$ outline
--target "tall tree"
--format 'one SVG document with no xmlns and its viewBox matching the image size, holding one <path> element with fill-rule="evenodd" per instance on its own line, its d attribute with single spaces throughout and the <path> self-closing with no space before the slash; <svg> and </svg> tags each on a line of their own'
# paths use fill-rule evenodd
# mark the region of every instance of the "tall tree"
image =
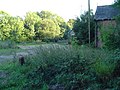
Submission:
<svg viewBox="0 0 120 90">
<path fill-rule="evenodd" d="M 26 13 L 26 14 L 24 22 L 25 24 L 25 29 L 26 33 L 25 33 L 28 38 L 28 40 L 32 40 L 35 36 L 35 27 L 34 27 L 36 23 L 38 23 L 41 19 L 37 14 L 36 12 L 30 12 Z"/>
<path fill-rule="evenodd" d="M 73 29 L 77 38 L 78 39 L 80 44 L 85 44 L 89 43 L 89 39 L 88 26 L 87 28 L 88 24 L 88 12 L 86 12 L 79 17 L 76 18 L 78 19 L 76 19 L 74 24 Z M 90 24 L 91 28 L 90 27 L 91 31 L 90 29 L 91 33 L 90 31 L 91 36 L 90 39 L 91 37 L 91 42 L 95 41 L 94 40 L 94 31 L 95 25 L 94 20 L 94 16 L 91 10 L 90 15 L 90 22 L 91 26 Z"/>
<path fill-rule="evenodd" d="M 41 40 L 46 39 L 52 39 L 59 36 L 60 32 L 60 30 L 57 30 L 57 28 L 54 22 L 50 19 L 43 19 L 41 23 L 39 24 L 37 24 L 36 28 L 37 26 L 36 30 L 37 28 L 36 33 L 36 38 L 43 39 Z"/>
<path fill-rule="evenodd" d="M 52 20 L 55 24 L 58 31 L 60 30 L 60 37 L 63 37 L 64 33 L 66 29 L 67 24 L 62 17 L 58 16 L 58 15 L 48 11 L 42 11 L 39 13 L 38 11 L 38 15 L 43 19 L 48 19 Z"/>
<path fill-rule="evenodd" d="M 8 40 L 9 39 L 10 40 L 17 41 L 17 42 L 25 40 L 24 33 L 24 24 L 23 20 L 19 17 L 13 17 L 6 13 L 7 12 L 0 11 L 0 18 L 1 22 L 0 23 L 0 40 Z"/>
<path fill-rule="evenodd" d="M 9 22 L 10 15 L 7 13 L 3 11 L 0 11 L 0 40 L 5 40 L 9 38 L 10 36 L 10 26 L 8 22 Z"/>
<path fill-rule="evenodd" d="M 120 0 L 114 0 L 115 3 L 113 4 L 117 7 L 120 7 Z"/>
<path fill-rule="evenodd" d="M 10 26 L 10 39 L 14 41 L 20 42 L 21 41 L 25 41 L 26 40 L 26 36 L 23 34 L 25 33 L 24 30 L 24 24 L 23 20 L 19 17 L 10 17 L 9 22 L 8 22 Z"/>
</svg>

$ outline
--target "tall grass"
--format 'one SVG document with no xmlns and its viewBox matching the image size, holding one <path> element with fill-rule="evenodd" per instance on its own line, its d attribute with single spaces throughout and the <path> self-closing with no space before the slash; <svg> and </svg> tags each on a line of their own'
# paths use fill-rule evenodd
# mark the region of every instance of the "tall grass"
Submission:
<svg viewBox="0 0 120 90">
<path fill-rule="evenodd" d="M 120 89 L 119 84 L 120 86 L 120 82 L 118 82 L 119 78 L 118 79 L 119 76 L 113 79 L 110 78 L 113 77 L 113 72 L 115 71 L 116 65 L 115 61 L 116 57 L 113 53 L 114 52 L 109 52 L 105 50 L 89 48 L 85 46 L 74 48 L 74 47 L 70 45 L 46 44 L 36 48 L 33 52 L 36 53 L 32 56 L 30 56 L 25 58 L 26 62 L 26 64 L 22 66 L 19 65 L 18 62 L 9 64 L 9 65 L 13 65 L 8 68 L 4 69 L 9 72 L 9 77 L 6 84 L 0 86 L 0 89 L 7 88 L 23 89 L 28 90 L 38 90 L 36 89 L 42 90 L 46 89 L 46 90 L 50 89 L 54 87 L 57 90 L 59 89 L 57 88 L 61 88 L 65 90 L 97 90 L 112 89 L 116 89 L 114 88 Z M 116 81 L 119 85 L 111 85 L 115 83 Z"/>
</svg>

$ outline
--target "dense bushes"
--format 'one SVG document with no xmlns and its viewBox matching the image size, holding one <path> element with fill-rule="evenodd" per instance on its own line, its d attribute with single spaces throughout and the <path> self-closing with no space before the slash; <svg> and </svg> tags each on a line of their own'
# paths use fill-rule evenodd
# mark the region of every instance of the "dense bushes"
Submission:
<svg viewBox="0 0 120 90">
<path fill-rule="evenodd" d="M 41 46 L 34 51 L 37 54 L 33 57 L 27 57 L 26 60 L 27 61 L 25 65 L 21 67 L 17 64 L 12 64 L 14 65 L 10 70 L 10 75 L 11 79 L 10 81 L 8 80 L 7 84 L 0 86 L 1 90 L 3 88 L 8 88 L 13 87 L 18 89 L 18 87 L 24 89 L 43 89 L 48 90 L 48 88 L 56 88 L 56 90 L 58 90 L 58 88 L 61 88 L 65 90 L 80 90 L 78 89 L 86 90 L 88 89 L 93 90 L 116 89 L 116 90 L 120 89 L 119 84 L 120 86 L 120 81 L 119 83 L 120 77 L 120 71 L 119 73 L 120 65 L 116 63 L 118 63 L 120 59 L 120 55 L 119 50 L 112 52 L 112 51 L 98 50 L 92 49 L 85 46 L 82 46 L 78 48 L 74 48 L 71 46 L 66 46 L 54 44 L 52 45 L 45 44 L 47 45 Z M 19 76 L 19 80 L 17 79 Z M 11 77 L 15 76 L 14 77 L 14 78 Z M 15 68 L 18 67 L 17 69 Z M 14 83 L 17 82 L 16 84 Z"/>
<path fill-rule="evenodd" d="M 31 88 L 31 83 L 32 85 L 32 86 L 40 88 L 40 86 L 44 85 L 45 82 L 48 85 L 54 85 L 59 84 L 63 86 L 64 86 L 64 88 L 68 90 L 71 89 L 78 89 L 80 84 L 82 87 L 81 88 L 85 87 L 85 82 L 82 85 L 82 80 L 81 83 L 77 82 L 79 81 L 79 77 L 84 78 L 85 76 L 85 81 L 87 77 L 87 75 L 89 78 L 89 75 L 87 73 L 88 68 L 89 66 L 89 60 L 86 60 L 80 56 L 79 57 L 79 53 L 78 53 L 71 48 L 69 47 L 63 47 L 55 45 L 55 47 L 53 46 L 50 48 L 43 48 L 45 49 L 39 48 L 41 49 L 37 52 L 38 54 L 36 60 L 38 57 L 41 58 L 41 62 L 37 61 L 35 61 L 35 64 L 38 64 L 38 66 L 35 71 L 30 72 L 28 75 L 28 81 L 26 87 L 27 88 Z M 84 65 L 88 66 L 88 67 L 84 67 Z M 84 75 L 85 73 L 86 71 L 86 75 Z M 86 81 L 86 82 L 90 82 L 88 81 Z M 42 53 L 41 55 L 39 54 Z M 32 78 L 32 83 L 31 81 Z M 39 55 L 41 56 L 38 56 Z M 36 83 L 37 82 L 39 83 Z M 69 84 L 66 84 L 67 83 Z"/>
<path fill-rule="evenodd" d="M 23 87 L 28 88 L 41 88 L 45 85 L 47 85 L 48 88 L 50 88 L 50 86 L 55 86 L 57 85 L 62 88 L 62 86 L 65 90 L 69 90 L 90 89 L 116 89 L 114 88 L 120 89 L 120 87 L 115 84 L 115 87 L 113 84 L 111 87 L 111 84 L 115 83 L 117 79 L 118 80 L 119 76 L 115 77 L 114 78 L 114 73 L 117 67 L 115 66 L 119 66 L 118 64 L 116 65 L 117 59 L 115 62 L 115 57 L 118 56 L 119 56 L 118 53 L 111 54 L 112 52 L 107 53 L 106 51 L 102 50 L 93 50 L 89 48 L 85 47 L 79 48 L 81 50 L 77 50 L 67 46 L 66 47 L 57 45 L 54 45 L 46 48 L 40 47 L 39 51 L 37 48 L 37 54 L 38 54 L 36 58 L 31 58 L 34 60 L 35 60 L 33 64 L 37 64 L 34 66 L 37 66 L 35 70 L 31 71 L 27 76 L 27 84 Z M 119 86 L 120 82 L 117 81 Z M 111 79 L 111 77 L 113 78 L 115 79 Z"/>
</svg>

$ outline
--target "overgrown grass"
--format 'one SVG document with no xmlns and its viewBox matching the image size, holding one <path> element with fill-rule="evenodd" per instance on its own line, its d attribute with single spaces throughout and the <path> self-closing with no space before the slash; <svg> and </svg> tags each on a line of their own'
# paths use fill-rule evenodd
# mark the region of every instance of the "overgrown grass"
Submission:
<svg viewBox="0 0 120 90">
<path fill-rule="evenodd" d="M 2 90 L 6 89 L 4 90 L 17 90 L 22 89 L 23 85 L 25 85 L 25 79 L 26 81 L 25 73 L 26 75 L 29 69 L 28 65 L 27 67 L 25 66 L 22 67 L 18 64 L 11 62 L 9 63 L 5 63 L 3 67 L 3 65 L 0 65 L 0 69 L 3 71 L 6 71 L 7 73 L 7 77 L 3 79 L 5 80 L 3 81 L 7 81 L 6 82 L 0 85 L 0 89 Z"/>
<path fill-rule="evenodd" d="M 13 48 L 17 48 L 16 43 L 12 41 L 8 40 L 6 41 L 0 41 L 0 49 L 4 49 Z"/>
<path fill-rule="evenodd" d="M 7 48 L 9 49 L 0 49 L 0 55 L 12 55 L 17 52 L 23 52 L 26 51 L 21 49 L 15 48 L 17 49 L 13 49 Z"/>
<path fill-rule="evenodd" d="M 64 90 L 97 90 L 112 89 L 119 90 L 120 88 L 120 81 L 119 83 L 120 77 L 119 72 L 115 75 L 114 73 L 119 69 L 119 65 L 115 64 L 120 60 L 119 54 L 119 50 L 116 52 L 109 51 L 98 49 L 89 48 L 85 46 L 74 48 L 73 47 L 68 45 L 63 45 L 53 44 L 51 45 L 42 45 L 39 47 L 33 52 L 37 53 L 33 56 L 25 57 L 26 63 L 25 65 L 21 66 L 17 63 L 19 62 L 13 63 L 13 62 L 4 64 L 6 65 L 0 65 L 0 70 L 7 71 L 8 73 L 8 77 L 6 78 L 7 82 L 1 85 L 0 89 L 12 89 L 17 90 L 21 89 L 30 90 L 48 90 L 48 88 L 56 88 L 56 90 L 59 88 L 64 88 Z"/>
<path fill-rule="evenodd" d="M 10 55 L 16 52 L 20 52 L 24 50 L 19 49 L 16 44 L 15 42 L 11 41 L 7 40 L 9 41 L 0 41 L 0 55 Z"/>
</svg>

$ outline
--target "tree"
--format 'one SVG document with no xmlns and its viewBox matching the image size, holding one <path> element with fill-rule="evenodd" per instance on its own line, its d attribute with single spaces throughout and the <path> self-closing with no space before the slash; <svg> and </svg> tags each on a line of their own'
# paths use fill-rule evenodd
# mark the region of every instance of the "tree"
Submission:
<svg viewBox="0 0 120 90">
<path fill-rule="evenodd" d="M 55 24 L 52 20 L 48 19 L 43 19 L 41 23 L 40 24 L 38 23 L 37 22 L 35 26 L 37 30 L 36 31 L 36 38 L 43 39 L 41 40 L 48 39 L 52 39 L 59 36 L 60 32 L 60 30 L 57 30 L 57 28 Z"/>
<path fill-rule="evenodd" d="M 69 31 L 70 33 L 72 29 L 73 31 L 73 26 L 75 22 L 75 19 L 69 19 L 67 23 L 66 30 L 65 29 L 64 36 L 63 35 L 64 39 L 69 39 Z"/>
<path fill-rule="evenodd" d="M 62 17 L 56 15 L 56 19 L 55 17 L 54 22 L 56 22 L 56 23 L 60 29 L 60 37 L 63 37 L 64 34 L 67 29 L 68 24 L 67 26 L 67 24 Z"/>
<path fill-rule="evenodd" d="M 36 12 L 30 12 L 26 13 L 26 14 L 24 22 L 25 23 L 24 27 L 25 25 L 25 32 L 26 36 L 28 39 L 29 40 L 33 40 L 33 39 L 35 36 L 35 27 L 34 27 L 36 23 L 39 23 L 37 22 L 41 21 L 41 19 Z"/>
<path fill-rule="evenodd" d="M 0 17 L 5 16 L 10 16 L 7 12 L 1 11 L 0 12 Z"/>
<path fill-rule="evenodd" d="M 23 20 L 19 17 L 10 17 L 9 22 L 8 22 L 10 26 L 10 40 L 17 41 L 18 42 L 25 41 L 27 37 L 24 35 L 25 31 L 24 30 L 24 24 Z"/>
<path fill-rule="evenodd" d="M 38 14 L 43 20 L 46 19 L 52 20 L 55 24 L 58 31 L 60 30 L 60 34 L 59 37 L 63 37 L 64 33 L 66 29 L 67 24 L 62 17 L 58 16 L 58 15 L 48 11 L 42 11 L 39 13 L 38 11 Z"/>
<path fill-rule="evenodd" d="M 71 31 L 73 28 L 73 27 L 75 20 L 73 19 L 69 19 L 67 23 L 68 26 Z"/>
<path fill-rule="evenodd" d="M 74 31 L 78 41 L 79 41 L 80 44 L 85 44 L 89 43 L 89 39 L 88 35 L 89 37 L 88 32 L 88 26 L 87 28 L 88 24 L 88 12 L 86 12 L 79 17 L 81 18 L 77 17 L 77 19 L 75 21 L 73 28 Z M 92 12 L 91 10 L 90 15 L 90 22 L 91 26 L 90 24 L 91 28 L 90 27 L 91 31 L 90 29 L 91 33 L 90 31 L 91 36 L 90 39 L 91 37 L 91 42 L 95 41 L 94 40 L 94 29 L 95 27 L 94 16 Z"/>
<path fill-rule="evenodd" d="M 0 21 L 1 19 L 0 26 L 0 40 L 9 40 L 7 39 L 19 42 L 25 40 L 24 33 L 24 24 L 23 20 L 19 17 L 13 17 L 6 13 L 7 12 L 0 11 Z"/>
<path fill-rule="evenodd" d="M 36 12 L 30 12 L 26 13 L 25 19 L 23 20 L 22 18 L 18 17 L 13 17 L 6 13 L 7 12 L 1 11 L 0 12 L 0 40 L 9 40 L 7 39 L 13 40 L 18 42 L 28 40 L 26 41 L 38 40 L 51 39 L 58 38 L 62 37 L 66 29 L 67 24 L 66 23 L 63 18 L 59 16 L 48 11 L 41 11 L 40 13 Z"/>
<path fill-rule="evenodd" d="M 43 19 L 54 19 L 55 18 L 55 14 L 53 14 L 53 13 L 49 11 L 43 11 L 45 10 L 41 11 L 40 14 L 38 11 L 37 14 Z"/>
<path fill-rule="evenodd" d="M 114 0 L 115 4 L 114 2 L 114 6 L 119 7 L 120 7 L 120 0 Z"/>
<path fill-rule="evenodd" d="M 8 22 L 9 22 L 10 15 L 3 11 L 0 11 L 0 40 L 5 40 L 9 38 L 10 36 L 10 26 Z"/>
</svg>

